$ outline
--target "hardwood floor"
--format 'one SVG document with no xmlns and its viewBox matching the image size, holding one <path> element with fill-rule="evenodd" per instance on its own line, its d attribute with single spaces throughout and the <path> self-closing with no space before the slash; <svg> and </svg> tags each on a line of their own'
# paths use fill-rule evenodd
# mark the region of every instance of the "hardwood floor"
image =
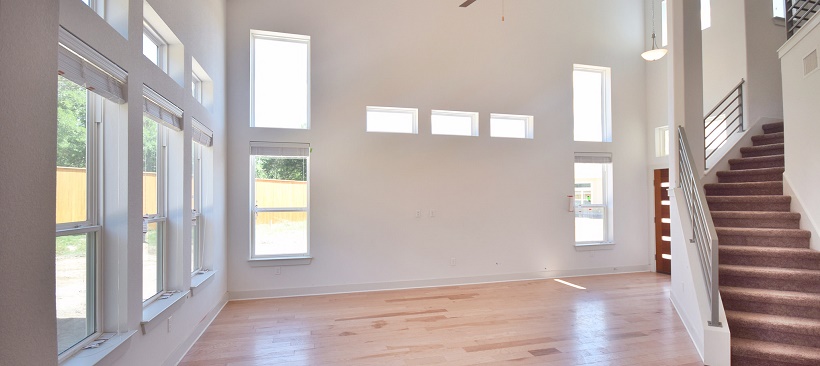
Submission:
<svg viewBox="0 0 820 366">
<path fill-rule="evenodd" d="M 408 290 L 230 302 L 183 359 L 181 366 L 208 365 L 251 366 L 256 365 L 538 365 L 702 365 L 695 348 L 669 299 L 669 277 L 652 273 L 565 278 L 570 283 L 587 289 L 580 289 L 552 280 L 541 280 Z"/>
</svg>

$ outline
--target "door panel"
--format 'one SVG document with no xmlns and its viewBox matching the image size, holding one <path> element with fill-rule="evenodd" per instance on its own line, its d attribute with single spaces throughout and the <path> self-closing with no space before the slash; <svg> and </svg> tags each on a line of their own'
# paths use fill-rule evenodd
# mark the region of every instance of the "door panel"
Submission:
<svg viewBox="0 0 820 366">
<path fill-rule="evenodd" d="M 655 220 L 656 264 L 656 272 L 667 274 L 671 274 L 671 259 L 670 224 L 668 220 L 670 216 L 669 196 L 668 191 L 669 173 L 669 169 L 660 169 L 654 171 L 654 194 Z"/>
</svg>

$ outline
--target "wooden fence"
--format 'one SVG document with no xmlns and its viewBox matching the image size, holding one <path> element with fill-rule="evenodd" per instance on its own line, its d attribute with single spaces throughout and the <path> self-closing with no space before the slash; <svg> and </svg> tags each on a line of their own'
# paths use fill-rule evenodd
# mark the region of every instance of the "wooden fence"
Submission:
<svg viewBox="0 0 820 366">
<path fill-rule="evenodd" d="M 307 207 L 307 187 L 306 182 L 296 181 L 264 179 L 256 179 L 255 186 L 255 197 L 256 205 L 261 208 L 292 208 Z M 270 213 L 260 214 L 257 218 L 257 224 L 270 224 L 282 221 L 306 221 L 306 213 L 294 212 L 296 213 Z"/>
</svg>

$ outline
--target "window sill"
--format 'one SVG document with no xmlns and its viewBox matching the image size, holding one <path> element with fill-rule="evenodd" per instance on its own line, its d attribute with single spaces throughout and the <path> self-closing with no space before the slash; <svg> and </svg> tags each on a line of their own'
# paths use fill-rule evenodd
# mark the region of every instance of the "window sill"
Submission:
<svg viewBox="0 0 820 366">
<path fill-rule="evenodd" d="M 212 270 L 203 270 L 192 276 L 191 280 L 190 291 L 193 297 L 196 290 L 201 286 L 205 287 L 204 286 L 214 275 L 216 271 Z"/>
<path fill-rule="evenodd" d="M 116 334 L 103 343 L 98 348 L 94 348 L 81 350 L 61 363 L 60 366 L 81 366 L 96 365 L 115 352 L 118 348 L 129 340 L 137 331 L 133 330 L 128 332 Z"/>
<path fill-rule="evenodd" d="M 615 243 L 609 242 L 604 243 L 584 243 L 580 244 L 576 243 L 575 248 L 576 251 L 589 251 L 606 250 L 610 250 L 614 249 Z"/>
<path fill-rule="evenodd" d="M 298 257 L 289 257 L 267 258 L 259 258 L 249 259 L 248 262 L 252 267 L 285 266 L 304 265 L 311 264 L 313 257 L 307 256 L 302 256 Z"/>
<path fill-rule="evenodd" d="M 785 26 L 786 20 L 785 22 L 785 18 L 779 17 L 778 18 L 777 16 L 772 18 L 774 24 L 778 26 Z"/>
<path fill-rule="evenodd" d="M 190 293 L 190 289 L 189 291 L 182 291 L 172 295 L 166 299 L 158 299 L 143 308 L 142 320 L 140 324 L 143 335 L 147 333 L 161 323 L 161 321 L 166 319 L 184 303 L 184 301 Z"/>
</svg>

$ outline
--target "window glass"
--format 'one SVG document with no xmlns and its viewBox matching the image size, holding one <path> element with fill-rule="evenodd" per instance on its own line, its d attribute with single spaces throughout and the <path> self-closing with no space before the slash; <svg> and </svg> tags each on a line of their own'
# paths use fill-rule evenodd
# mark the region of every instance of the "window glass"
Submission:
<svg viewBox="0 0 820 366">
<path fill-rule="evenodd" d="M 418 109 L 381 107 L 367 107 L 366 126 L 366 132 L 402 133 L 413 134 L 417 133 L 417 123 Z"/>
<path fill-rule="evenodd" d="M 156 222 L 145 223 L 145 232 L 143 244 L 143 292 L 142 290 L 143 301 L 147 301 L 163 290 L 162 281 L 162 236 L 160 223 Z"/>
<path fill-rule="evenodd" d="M 309 46 L 310 38 L 306 36 L 253 34 L 252 83 L 252 127 L 290 128 L 295 129 L 309 129 Z"/>
<path fill-rule="evenodd" d="M 468 112 L 439 111 L 433 110 L 431 117 L 431 134 L 436 135 L 474 136 L 478 136 L 478 113 Z"/>
<path fill-rule="evenodd" d="M 147 32 L 143 32 L 143 54 L 153 63 L 159 66 L 160 64 L 160 45 L 156 42 L 154 38 L 150 36 Z"/>
<path fill-rule="evenodd" d="M 575 65 L 573 73 L 573 103 L 574 125 L 574 141 L 607 142 L 611 141 L 609 134 L 610 127 L 609 92 L 609 68 Z"/>
<path fill-rule="evenodd" d="M 490 125 L 491 129 L 490 133 L 491 137 L 512 138 L 532 138 L 532 116 L 523 116 L 509 115 L 491 114 Z"/>
<path fill-rule="evenodd" d="M 270 156 L 254 156 L 252 161 L 254 166 L 254 224 L 253 257 L 261 257 L 306 255 L 308 251 L 308 157 Z"/>
<path fill-rule="evenodd" d="M 143 122 L 143 260 L 143 302 L 153 300 L 157 295 L 164 290 L 164 276 L 165 264 L 164 260 L 165 246 L 165 233 L 166 211 L 164 197 L 167 185 L 165 148 L 164 144 L 166 129 L 144 115 Z"/>
<path fill-rule="evenodd" d="M 583 163 L 575 162 L 575 237 L 576 243 L 601 243 L 610 242 L 609 231 L 610 210 L 608 193 L 609 189 L 611 163 Z"/>
</svg>

